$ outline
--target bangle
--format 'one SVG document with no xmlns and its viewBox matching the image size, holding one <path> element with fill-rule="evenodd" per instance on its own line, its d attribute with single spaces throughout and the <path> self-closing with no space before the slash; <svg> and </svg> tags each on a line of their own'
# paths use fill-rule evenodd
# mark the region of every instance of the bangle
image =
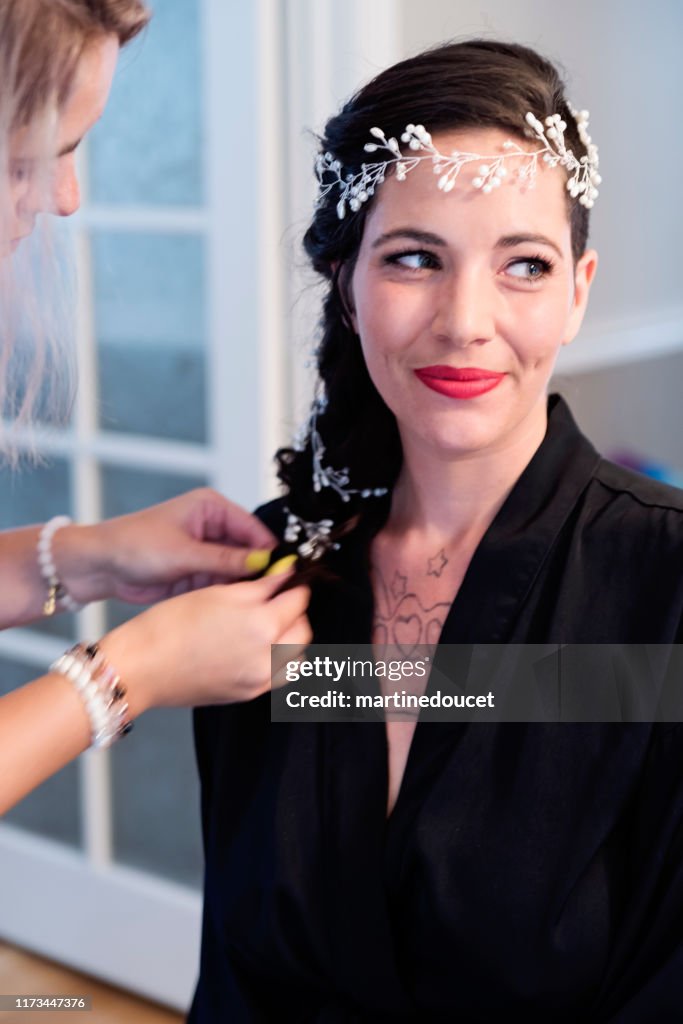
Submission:
<svg viewBox="0 0 683 1024">
<path fill-rule="evenodd" d="M 56 531 L 63 527 L 71 524 L 72 520 L 67 516 L 55 516 L 45 524 L 40 531 L 37 548 L 37 556 L 40 572 L 48 587 L 48 594 L 43 606 L 43 612 L 46 617 L 54 614 L 57 603 L 61 602 L 64 609 L 71 612 L 79 612 L 82 607 L 68 593 L 64 585 L 59 580 L 52 553 L 52 540 Z"/>
<path fill-rule="evenodd" d="M 106 748 L 132 730 L 134 724 L 128 717 L 129 705 L 124 699 L 126 691 L 114 669 L 107 663 L 96 644 L 77 643 L 50 666 L 50 671 L 63 675 L 72 681 L 84 703 L 91 724 L 91 745 L 97 748 Z"/>
</svg>

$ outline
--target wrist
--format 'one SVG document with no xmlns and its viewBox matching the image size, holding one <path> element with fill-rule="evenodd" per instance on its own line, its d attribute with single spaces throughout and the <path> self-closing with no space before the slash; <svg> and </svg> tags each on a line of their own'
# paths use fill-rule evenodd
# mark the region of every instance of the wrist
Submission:
<svg viewBox="0 0 683 1024">
<path fill-rule="evenodd" d="M 138 616 L 106 634 L 98 644 L 100 650 L 109 663 L 115 667 L 126 689 L 130 716 L 134 720 L 155 705 L 154 694 L 154 667 L 147 655 L 147 644 L 137 636 Z"/>
<path fill-rule="evenodd" d="M 105 748 L 124 736 L 134 727 L 127 699 L 127 691 L 116 669 L 108 662 L 97 644 L 77 643 L 50 665 L 50 672 L 64 676 L 73 684 L 81 699 L 89 720 L 91 743 L 95 748 Z"/>
<path fill-rule="evenodd" d="M 57 530 L 52 539 L 52 556 L 58 578 L 71 598 L 80 604 L 84 604 L 104 599 L 111 595 L 110 574 L 111 554 L 106 545 L 99 526 L 89 526 L 71 523 Z"/>
</svg>

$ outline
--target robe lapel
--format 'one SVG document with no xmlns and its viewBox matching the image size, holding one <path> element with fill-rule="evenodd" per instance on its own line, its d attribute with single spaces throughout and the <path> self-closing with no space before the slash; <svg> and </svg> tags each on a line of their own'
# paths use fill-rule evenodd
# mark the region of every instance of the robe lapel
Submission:
<svg viewBox="0 0 683 1024">
<path fill-rule="evenodd" d="M 525 599 L 565 523 L 569 519 L 600 461 L 600 456 L 579 430 L 566 404 L 559 395 L 549 398 L 548 427 L 544 440 L 512 490 L 474 554 L 459 591 L 446 619 L 440 639 L 440 643 L 500 643 L 513 641 L 515 624 Z"/>
</svg>

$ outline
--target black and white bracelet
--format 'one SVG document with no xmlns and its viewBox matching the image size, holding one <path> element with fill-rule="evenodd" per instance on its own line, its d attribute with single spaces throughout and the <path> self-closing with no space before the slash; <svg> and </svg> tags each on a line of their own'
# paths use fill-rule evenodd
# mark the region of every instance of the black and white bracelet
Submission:
<svg viewBox="0 0 683 1024">
<path fill-rule="evenodd" d="M 50 666 L 50 671 L 58 673 L 71 680 L 83 700 L 91 725 L 91 745 L 97 748 L 105 748 L 128 733 L 134 726 L 128 715 L 129 707 L 125 700 L 126 692 L 117 673 L 106 661 L 96 644 L 77 643 Z"/>
</svg>

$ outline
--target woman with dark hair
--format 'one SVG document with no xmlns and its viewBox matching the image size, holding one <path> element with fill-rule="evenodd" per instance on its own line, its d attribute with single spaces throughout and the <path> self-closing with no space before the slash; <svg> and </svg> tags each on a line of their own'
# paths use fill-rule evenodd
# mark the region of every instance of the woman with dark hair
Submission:
<svg viewBox="0 0 683 1024">
<path fill-rule="evenodd" d="M 598 259 L 587 243 L 589 214 L 600 185 L 596 147 L 588 134 L 588 114 L 569 107 L 556 69 L 522 46 L 475 40 L 437 48 L 389 68 L 364 88 L 327 124 L 317 165 L 321 197 L 304 243 L 315 267 L 329 281 L 318 360 L 320 387 L 308 431 L 299 444 L 278 454 L 285 496 L 260 511 L 269 528 L 324 571 L 314 580 L 310 616 L 315 643 L 397 645 L 408 654 L 419 644 L 673 644 L 683 633 L 683 494 L 611 465 L 581 435 L 565 403 L 547 390 L 557 354 L 579 331 Z M 683 1015 L 683 737 L 680 724 L 454 722 L 418 719 L 369 723 L 271 722 L 268 697 L 241 705 L 196 711 L 197 753 L 202 782 L 206 877 L 202 964 L 190 1021 L 594 1021 L 674 1020 Z"/>
</svg>

